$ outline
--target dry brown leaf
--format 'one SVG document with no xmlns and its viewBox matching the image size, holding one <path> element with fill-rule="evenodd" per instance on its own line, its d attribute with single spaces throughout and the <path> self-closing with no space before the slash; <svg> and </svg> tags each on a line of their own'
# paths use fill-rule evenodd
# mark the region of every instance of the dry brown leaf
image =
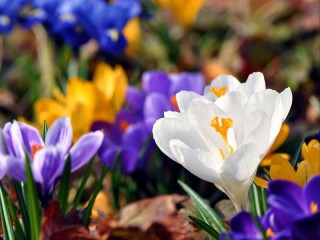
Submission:
<svg viewBox="0 0 320 240">
<path fill-rule="evenodd" d="M 165 195 L 147 199 L 132 203 L 120 210 L 118 218 L 110 216 L 99 223 L 97 227 L 97 230 L 102 239 L 111 240 L 115 239 L 120 240 L 142 239 L 159 240 L 163 239 L 170 240 L 182 240 L 203 239 L 202 233 L 196 228 L 183 216 L 178 212 L 177 205 L 187 200 L 188 198 L 184 196 L 174 195 Z"/>
</svg>

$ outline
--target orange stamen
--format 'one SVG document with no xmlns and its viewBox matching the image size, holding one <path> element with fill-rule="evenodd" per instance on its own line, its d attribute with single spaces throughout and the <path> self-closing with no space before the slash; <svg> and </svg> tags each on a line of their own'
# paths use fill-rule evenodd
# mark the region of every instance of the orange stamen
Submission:
<svg viewBox="0 0 320 240">
<path fill-rule="evenodd" d="M 41 150 L 44 146 L 43 146 L 39 144 L 36 144 L 32 146 L 31 149 L 31 153 L 32 157 L 34 157 L 37 151 Z"/>
<path fill-rule="evenodd" d="M 317 212 L 318 212 L 318 204 L 312 201 L 310 204 L 310 212 L 313 214 Z"/>
<path fill-rule="evenodd" d="M 177 100 L 175 95 L 173 95 L 172 97 L 171 95 L 170 101 L 172 105 L 174 110 L 177 111 L 179 111 L 179 106 L 178 108 Z"/>
<path fill-rule="evenodd" d="M 210 89 L 210 93 L 211 91 L 215 96 L 219 98 L 220 97 L 224 95 L 225 95 L 228 90 L 228 87 L 223 87 L 219 88 L 217 87 L 213 87 Z"/>
<path fill-rule="evenodd" d="M 211 126 L 214 127 L 217 132 L 223 137 L 226 142 L 227 140 L 227 132 L 229 128 L 233 126 L 233 120 L 229 118 L 218 118 L 217 116 L 213 118 L 211 122 Z"/>
<path fill-rule="evenodd" d="M 266 232 L 266 235 L 268 238 L 276 236 L 275 235 L 275 234 L 272 230 L 271 228 L 268 228 Z"/>
<path fill-rule="evenodd" d="M 232 127 L 233 125 L 233 120 L 230 118 L 220 118 L 217 116 L 211 120 L 211 126 L 214 127 L 217 132 L 221 135 L 224 141 L 227 146 L 228 152 L 231 154 L 233 152 L 233 148 L 229 145 L 227 138 L 227 135 L 228 129 Z M 226 159 L 226 157 L 222 150 L 220 148 L 220 152 L 221 154 L 223 159 Z"/>
<path fill-rule="evenodd" d="M 125 131 L 130 125 L 131 124 L 123 120 L 121 120 L 119 124 L 120 129 L 122 132 L 126 132 Z"/>
</svg>

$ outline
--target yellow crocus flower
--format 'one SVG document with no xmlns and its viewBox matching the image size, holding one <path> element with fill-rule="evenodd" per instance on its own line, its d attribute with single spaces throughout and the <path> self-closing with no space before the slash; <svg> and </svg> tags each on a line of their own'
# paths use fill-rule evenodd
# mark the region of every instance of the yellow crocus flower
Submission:
<svg viewBox="0 0 320 240">
<path fill-rule="evenodd" d="M 279 133 L 271 147 L 263 159 L 260 164 L 260 166 L 269 166 L 275 154 L 274 152 L 282 145 L 287 138 L 289 134 L 290 129 L 287 123 L 283 123 L 282 125 Z M 288 154 L 282 153 L 276 153 L 276 159 L 279 154 L 284 158 L 288 160 L 289 160 L 290 156 Z"/>
<path fill-rule="evenodd" d="M 62 116 L 70 116 L 74 134 L 73 141 L 77 140 L 82 135 L 90 131 L 92 124 L 97 121 L 113 122 L 117 113 L 122 106 L 125 100 L 125 92 L 128 82 L 125 72 L 121 66 L 116 66 L 114 69 L 104 63 L 100 63 L 97 67 L 94 74 L 93 81 L 91 82 L 75 77 L 69 79 L 67 83 L 65 96 L 57 87 L 54 91 L 54 99 L 48 98 L 39 99 L 35 104 L 35 115 L 38 123 L 42 124 L 45 119 L 50 127 L 54 120 Z"/>
<path fill-rule="evenodd" d="M 315 175 L 320 174 L 320 143 L 315 138 L 307 144 L 304 143 L 302 149 L 302 155 L 304 160 L 299 163 L 297 167 L 297 171 L 295 171 L 291 164 L 281 155 L 277 155 L 273 156 L 270 165 L 270 177 L 272 180 L 281 179 L 291 181 L 296 183 L 300 185 L 300 186 L 304 186 L 311 177 Z M 267 182 L 266 180 L 256 177 L 254 182 L 259 186 L 267 188 Z"/>
<path fill-rule="evenodd" d="M 160 7 L 161 7 L 168 10 L 173 14 L 176 19 L 182 26 L 187 27 L 191 26 L 194 22 L 200 9 L 204 3 L 206 1 L 202 0 L 154 0 L 154 3 Z"/>
<path fill-rule="evenodd" d="M 141 41 L 141 34 L 140 23 L 139 18 L 134 18 L 127 23 L 123 30 L 123 33 L 128 43 L 128 44 L 125 50 L 126 54 L 127 54 L 132 57 L 134 57 L 138 55 Z"/>
</svg>

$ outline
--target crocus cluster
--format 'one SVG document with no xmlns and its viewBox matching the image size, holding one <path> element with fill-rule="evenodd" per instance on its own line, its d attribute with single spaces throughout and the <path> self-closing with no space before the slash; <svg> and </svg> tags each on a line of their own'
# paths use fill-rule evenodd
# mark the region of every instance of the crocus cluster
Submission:
<svg viewBox="0 0 320 240">
<path fill-rule="evenodd" d="M 37 129 L 24 123 L 15 121 L 12 123 L 7 123 L 2 130 L 3 144 L 0 144 L 1 170 L 1 177 L 7 174 L 17 180 L 22 182 L 26 181 L 26 157 L 30 160 L 31 169 L 34 179 L 38 186 L 41 200 L 44 205 L 50 200 L 53 189 L 56 183 L 61 177 L 67 158 L 70 157 L 71 171 L 72 173 L 86 164 L 97 152 L 102 142 L 103 134 L 101 131 L 91 132 L 84 135 L 71 147 L 73 134 L 70 119 L 66 117 L 61 117 L 55 121 L 46 133 L 44 138 L 41 137 Z"/>
<path fill-rule="evenodd" d="M 5 0 L 0 2 L 0 32 L 5 33 L 9 33 L 17 22 L 24 27 L 29 28 L 38 23 L 42 23 L 47 29 L 51 33 L 76 49 L 91 39 L 97 40 L 102 51 L 108 54 L 117 55 L 123 52 L 127 44 L 126 39 L 123 34 L 123 29 L 129 20 L 134 18 L 140 15 L 142 10 L 139 0 L 117 0 L 110 3 L 103 0 L 72 0 L 68 1 L 58 0 L 21 0 L 9 1 Z"/>
<path fill-rule="evenodd" d="M 183 90 L 193 91 L 197 93 L 202 93 L 204 86 L 204 79 L 200 73 L 189 73 L 185 72 L 176 74 L 169 75 L 161 71 L 148 71 L 143 74 L 142 79 L 142 84 L 141 89 L 132 86 L 128 86 L 126 94 L 126 107 L 119 112 L 114 123 L 115 124 L 96 123 L 93 129 L 104 129 L 105 137 L 99 152 L 102 161 L 110 166 L 113 166 L 116 153 L 121 153 L 121 163 L 123 172 L 130 173 L 136 169 L 144 167 L 149 156 L 154 146 L 154 141 L 150 138 L 153 124 L 157 120 L 162 117 L 164 112 L 170 110 L 177 110 L 176 97 L 176 93 Z"/>
<path fill-rule="evenodd" d="M 310 179 L 304 188 L 290 181 L 280 180 L 270 181 L 268 188 L 268 199 L 269 209 L 263 217 L 255 217 L 246 212 L 241 212 L 239 213 L 231 219 L 230 224 L 231 230 L 227 233 L 221 233 L 221 239 L 248 239 L 261 240 L 266 238 L 275 240 L 280 239 L 290 240 L 293 239 L 304 239 L 308 240 L 315 239 L 320 239 L 320 193 L 320 174 Z"/>
<path fill-rule="evenodd" d="M 235 205 L 238 211 L 246 208 L 247 194 L 256 172 L 258 165 L 269 149 L 279 132 L 282 124 L 288 114 L 292 101 L 292 94 L 289 88 L 280 93 L 270 89 L 266 89 L 264 77 L 261 73 L 254 73 L 249 76 L 247 81 L 241 84 L 236 78 L 228 75 L 222 75 L 212 81 L 211 85 L 206 87 L 203 95 L 188 91 L 179 92 L 176 97 L 179 111 L 166 111 L 163 117 L 155 123 L 153 129 L 153 135 L 156 143 L 163 152 L 172 159 L 182 165 L 192 173 L 205 180 L 214 183 L 217 188 L 226 193 Z"/>
</svg>

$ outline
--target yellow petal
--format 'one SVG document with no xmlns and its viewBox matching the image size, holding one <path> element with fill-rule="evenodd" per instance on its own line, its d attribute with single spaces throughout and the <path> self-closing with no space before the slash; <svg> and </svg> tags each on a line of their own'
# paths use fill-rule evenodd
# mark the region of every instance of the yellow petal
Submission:
<svg viewBox="0 0 320 240">
<path fill-rule="evenodd" d="M 286 159 L 281 156 L 277 155 L 272 159 L 270 167 L 270 176 L 273 180 L 278 179 L 282 179 L 291 181 L 295 182 L 296 173 L 295 172 L 292 166 Z"/>
<path fill-rule="evenodd" d="M 126 38 L 128 42 L 128 44 L 125 50 L 125 51 L 128 55 L 133 57 L 137 55 L 139 51 L 141 39 L 141 36 L 140 23 L 138 18 L 134 18 L 127 23 L 123 30 L 123 33 Z"/>
<path fill-rule="evenodd" d="M 116 112 L 120 110 L 124 103 L 126 95 L 126 89 L 128 84 L 128 80 L 125 72 L 121 66 L 119 65 L 118 64 L 115 68 L 115 74 L 117 83 L 115 87 L 115 90 L 113 98 L 113 105 Z"/>
<path fill-rule="evenodd" d="M 305 160 L 309 162 L 312 167 L 313 171 L 317 173 L 319 173 L 320 169 L 320 143 L 315 143 L 317 144 L 312 145 L 311 149 L 310 147 L 307 156 Z"/>
<path fill-rule="evenodd" d="M 59 88 L 55 87 L 53 90 L 53 94 L 56 100 L 62 104 L 64 105 L 67 104 L 65 96 L 63 95 Z"/>
<path fill-rule="evenodd" d="M 95 94 L 94 87 L 92 83 L 78 78 L 70 78 L 68 81 L 66 93 L 66 97 L 67 105 L 68 109 L 71 111 L 78 105 L 76 104 L 81 104 L 93 109 L 95 108 L 96 104 L 96 99 Z"/>
<path fill-rule="evenodd" d="M 296 181 L 300 186 L 304 186 L 308 180 L 313 175 L 312 170 L 311 164 L 309 162 L 305 161 L 301 161 L 298 165 L 296 176 Z"/>
<path fill-rule="evenodd" d="M 284 123 L 283 123 L 280 130 L 278 135 L 275 140 L 270 149 L 266 155 L 268 155 L 273 152 L 281 146 L 287 138 L 289 134 L 290 129 L 289 128 L 288 124 Z"/>
<path fill-rule="evenodd" d="M 156 4 L 161 7 L 168 9 L 174 15 L 176 19 L 182 26 L 187 27 L 191 26 L 195 20 L 200 9 L 204 3 L 206 1 L 202 0 L 183 0 L 185 1 L 179 0 L 154 0 L 155 4 Z"/>
<path fill-rule="evenodd" d="M 261 178 L 256 176 L 254 179 L 254 183 L 258 186 L 260 187 L 267 188 L 268 184 L 268 181 L 265 180 Z"/>
<path fill-rule="evenodd" d="M 301 151 L 303 159 L 307 159 L 308 151 L 308 147 L 306 143 L 303 143 Z"/>
<path fill-rule="evenodd" d="M 267 156 L 261 161 L 260 166 L 265 167 L 270 165 L 273 158 L 277 158 L 277 156 L 280 156 L 288 161 L 290 160 L 290 155 L 285 153 L 275 153 L 277 154 L 273 154 L 269 156 Z"/>
<path fill-rule="evenodd" d="M 104 63 L 99 63 L 96 68 L 94 73 L 93 80 L 94 85 L 103 93 L 106 99 L 111 100 L 114 94 L 117 81 L 116 77 L 115 77 L 113 69 L 108 65 Z"/>
<path fill-rule="evenodd" d="M 72 112 L 71 113 L 71 122 L 73 129 L 73 140 L 75 141 L 80 138 L 84 134 L 89 132 L 93 121 L 93 110 L 85 105 L 81 103 L 76 103 Z"/>
<path fill-rule="evenodd" d="M 108 214 L 112 213 L 111 203 L 110 202 L 108 194 L 104 192 L 99 192 L 94 203 L 91 216 L 94 220 L 95 219 L 99 218 L 99 212 L 102 212 L 107 215 Z M 89 201 L 83 206 L 85 207 L 87 206 Z"/>
<path fill-rule="evenodd" d="M 58 118 L 62 116 L 68 116 L 69 114 L 65 107 L 53 100 L 44 98 L 39 100 L 35 103 L 34 110 L 35 115 L 39 124 L 42 125 L 45 119 L 49 126 Z"/>
</svg>

